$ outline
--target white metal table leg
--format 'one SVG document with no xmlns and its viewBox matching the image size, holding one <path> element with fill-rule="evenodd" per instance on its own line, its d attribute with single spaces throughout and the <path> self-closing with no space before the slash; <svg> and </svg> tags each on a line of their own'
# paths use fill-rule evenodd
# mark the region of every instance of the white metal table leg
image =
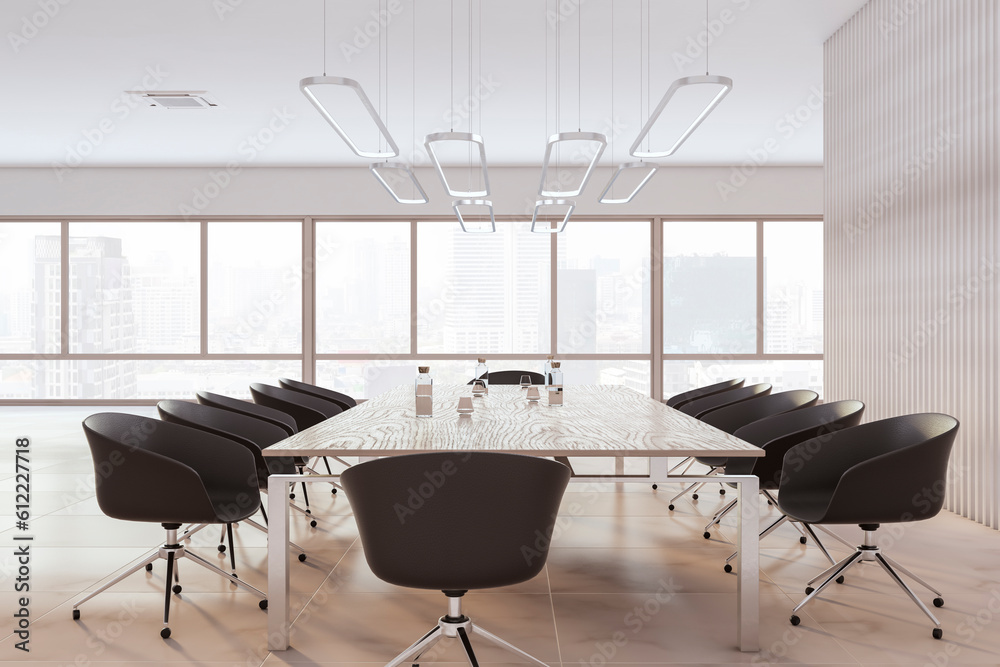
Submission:
<svg viewBox="0 0 1000 667">
<path fill-rule="evenodd" d="M 305 479 L 303 475 L 270 475 L 268 479 L 268 492 L 267 496 L 269 520 L 268 531 L 268 627 L 267 641 L 269 650 L 286 650 L 289 645 L 290 615 L 289 600 L 289 483 Z"/>
<path fill-rule="evenodd" d="M 737 576 L 738 642 L 741 651 L 750 652 L 759 651 L 759 509 L 758 505 L 759 481 L 755 475 L 735 477 L 738 484 L 738 529 L 739 571 Z"/>
</svg>

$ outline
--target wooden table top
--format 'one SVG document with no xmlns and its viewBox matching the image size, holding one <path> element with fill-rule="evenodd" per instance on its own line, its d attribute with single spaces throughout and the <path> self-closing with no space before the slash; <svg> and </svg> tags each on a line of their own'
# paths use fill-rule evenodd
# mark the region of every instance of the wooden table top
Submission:
<svg viewBox="0 0 1000 667">
<path fill-rule="evenodd" d="M 763 456 L 765 451 L 630 389 L 619 386 L 571 385 L 564 392 L 564 407 L 547 406 L 544 389 L 539 403 L 527 402 L 524 390 L 517 386 L 491 386 L 489 396 L 473 399 L 475 413 L 466 416 L 457 414 L 458 398 L 472 395 L 468 385 L 434 385 L 434 417 L 416 418 L 413 384 L 406 383 L 265 449 L 264 456 L 303 455 L 383 456 L 392 454 L 448 450 L 517 452 L 542 456 Z"/>
</svg>

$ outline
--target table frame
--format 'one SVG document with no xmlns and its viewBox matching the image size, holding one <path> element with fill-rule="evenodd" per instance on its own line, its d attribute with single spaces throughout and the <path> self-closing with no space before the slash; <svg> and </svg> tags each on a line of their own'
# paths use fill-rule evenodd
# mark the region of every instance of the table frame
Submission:
<svg viewBox="0 0 1000 667">
<path fill-rule="evenodd" d="M 727 482 L 737 484 L 738 571 L 737 576 L 737 645 L 742 652 L 759 652 L 759 479 L 752 475 L 669 475 L 667 471 L 668 455 L 650 457 L 650 472 L 648 477 L 642 479 L 642 483 L 687 482 Z M 289 505 L 289 485 L 293 483 L 329 482 L 340 478 L 336 475 L 270 475 L 268 479 L 268 626 L 267 641 L 270 652 L 288 650 L 293 632 L 290 608 Z M 609 482 L 623 482 L 612 476 L 605 479 Z M 579 481 L 599 481 L 594 476 Z M 632 483 L 639 481 L 631 477 L 625 481 Z"/>
</svg>

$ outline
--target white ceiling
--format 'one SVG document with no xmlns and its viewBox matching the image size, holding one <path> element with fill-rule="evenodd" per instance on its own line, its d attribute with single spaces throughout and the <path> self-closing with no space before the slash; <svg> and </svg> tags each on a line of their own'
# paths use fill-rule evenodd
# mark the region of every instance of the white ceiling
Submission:
<svg viewBox="0 0 1000 667">
<path fill-rule="evenodd" d="M 5 44 L 0 49 L 0 114 L 0 166 L 46 166 L 79 158 L 85 166 L 221 165 L 231 161 L 246 166 L 362 165 L 298 90 L 300 78 L 323 74 L 323 0 L 80 0 L 61 6 L 61 0 L 3 0 L 0 11 Z M 601 163 L 622 161 L 644 118 L 640 100 L 641 35 L 640 0 L 614 1 L 614 95 L 611 91 L 611 0 L 562 0 L 566 20 L 554 22 L 556 0 L 482 0 L 482 34 L 475 42 L 473 71 L 496 85 L 472 120 L 484 136 L 490 165 L 539 165 L 548 133 L 577 130 L 577 29 L 582 31 L 580 124 L 584 130 L 606 131 L 613 107 L 621 132 Z M 822 110 L 802 111 L 822 84 L 822 43 L 862 6 L 866 0 L 710 0 L 709 17 L 721 31 L 709 46 L 711 73 L 732 77 L 735 89 L 675 156 L 660 162 L 679 165 L 737 165 L 765 146 L 773 146 L 769 165 L 818 165 L 822 163 Z M 377 37 L 348 62 L 341 48 L 372 22 L 380 0 L 327 0 L 327 74 L 355 78 L 378 105 L 380 52 L 389 64 L 381 86 L 387 91 L 388 127 L 406 157 L 427 132 L 448 129 L 451 1 L 419 0 L 416 4 L 416 44 L 412 40 L 414 8 L 410 1 L 385 0 L 392 15 L 380 49 Z M 678 65 L 676 59 L 704 29 L 705 7 L 703 0 L 650 0 L 650 102 L 654 107 L 674 78 L 704 73 L 704 55 L 696 53 L 692 63 Z M 145 80 L 161 90 L 208 90 L 223 107 L 204 111 L 173 111 L 125 105 L 122 92 L 142 87 L 148 71 L 160 71 L 163 81 Z M 468 97 L 469 3 L 455 1 L 455 104 Z M 561 125 L 555 126 L 555 27 L 561 25 Z M 269 139 L 268 124 L 279 131 L 271 142 L 253 147 L 247 138 Z M 801 122 L 782 124 L 783 117 L 799 109 Z M 41 14 L 44 5 L 60 7 L 51 19 Z M 460 118 L 454 129 L 466 131 L 468 121 Z"/>
</svg>

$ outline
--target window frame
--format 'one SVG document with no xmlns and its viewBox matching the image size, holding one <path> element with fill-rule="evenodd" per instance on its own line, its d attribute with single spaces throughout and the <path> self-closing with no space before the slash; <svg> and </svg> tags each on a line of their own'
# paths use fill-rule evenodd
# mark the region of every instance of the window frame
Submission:
<svg viewBox="0 0 1000 667">
<path fill-rule="evenodd" d="M 107 360 L 221 361 L 260 360 L 287 360 L 300 362 L 302 381 L 315 382 L 317 361 L 385 361 L 394 362 L 474 361 L 478 354 L 418 354 L 417 318 L 418 222 L 448 220 L 442 216 L 337 216 L 333 215 L 301 216 L 200 216 L 185 221 L 200 223 L 200 352 L 184 354 L 86 354 L 69 352 L 70 273 L 69 268 L 69 226 L 71 222 L 128 222 L 137 224 L 179 220 L 176 216 L 0 216 L 0 222 L 60 222 L 61 327 L 58 353 L 0 353 L 0 361 Z M 554 354 L 563 361 L 644 361 L 650 364 L 650 397 L 661 401 L 663 388 L 663 362 L 668 361 L 727 361 L 760 360 L 766 361 L 823 360 L 824 354 L 765 354 L 764 229 L 766 221 L 823 221 L 823 215 L 577 215 L 572 220 L 599 222 L 637 221 L 648 222 L 650 230 L 650 349 L 648 353 L 622 354 Z M 316 345 L 316 222 L 377 222 L 410 222 L 410 350 L 401 354 L 378 353 L 338 354 L 317 353 Z M 756 352 L 744 354 L 663 354 L 663 259 L 664 223 L 672 221 L 747 221 L 756 223 L 756 315 Z M 302 350 L 298 353 L 262 354 L 208 353 L 208 223 L 298 222 L 301 226 L 302 252 Z M 0 405 L 156 405 L 156 399 L 0 399 Z M 558 342 L 558 245 L 561 234 L 550 234 L 550 349 L 556 350 Z M 490 355 L 496 360 L 528 360 L 543 363 L 548 354 L 515 353 Z M 523 222 L 523 216 L 497 216 L 497 222 Z M 571 223 L 565 233 L 573 233 Z"/>
</svg>

